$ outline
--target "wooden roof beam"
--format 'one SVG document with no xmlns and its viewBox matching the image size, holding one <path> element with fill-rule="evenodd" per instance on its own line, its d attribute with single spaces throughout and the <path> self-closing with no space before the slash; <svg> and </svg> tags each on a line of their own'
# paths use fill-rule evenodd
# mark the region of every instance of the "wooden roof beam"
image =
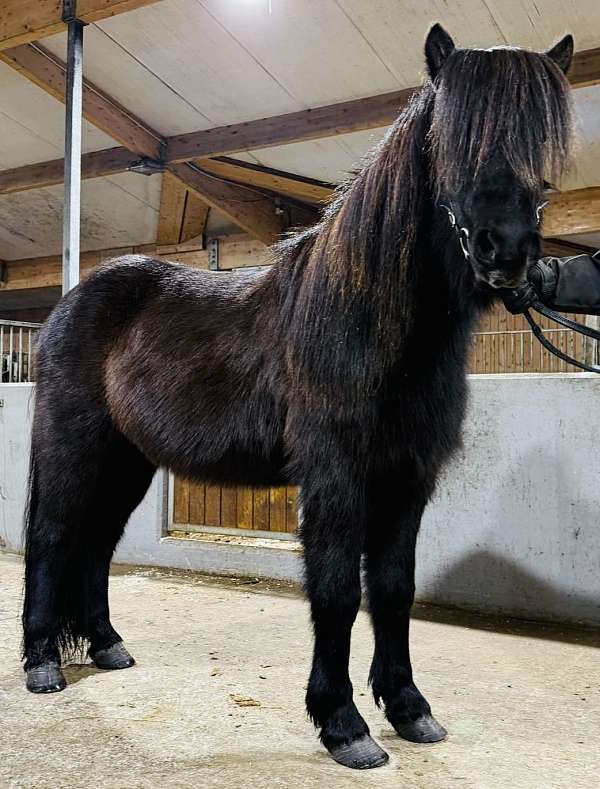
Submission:
<svg viewBox="0 0 600 789">
<path fill-rule="evenodd" d="M 66 26 L 62 19 L 62 0 L 0 0 L 0 51 L 64 31 Z M 158 2 L 160 0 L 77 0 L 77 17 L 86 23 L 91 23 L 148 5 Z"/>
<path fill-rule="evenodd" d="M 62 184 L 64 180 L 64 161 L 63 158 L 5 170 L 0 172 L 0 194 L 8 194 Z M 135 159 L 135 155 L 121 146 L 82 155 L 82 179 L 108 176 L 125 172 Z"/>
<path fill-rule="evenodd" d="M 226 157 L 198 159 L 196 163 L 204 170 L 241 184 L 269 190 L 309 203 L 327 203 L 335 190 L 335 185 L 302 176 L 294 175 L 267 167 L 256 165 Z"/>
<path fill-rule="evenodd" d="M 587 188 L 552 194 L 550 198 L 550 202 L 544 213 L 543 228 L 543 236 L 550 237 L 588 233 L 600 232 L 600 187 Z"/>
<path fill-rule="evenodd" d="M 235 224 L 243 229 L 252 236 L 267 244 L 273 243 L 284 229 L 283 216 L 279 214 L 271 196 L 262 196 L 251 189 L 214 178 L 194 168 L 188 164 L 177 164 L 169 167 L 169 172 L 182 183 L 194 192 L 208 205 L 221 211 Z"/>
<path fill-rule="evenodd" d="M 189 189 L 178 179 L 167 171 L 163 176 L 161 194 L 160 210 L 157 234 L 157 245 L 176 245 L 184 243 L 203 235 L 210 208 L 196 193 Z"/>
</svg>

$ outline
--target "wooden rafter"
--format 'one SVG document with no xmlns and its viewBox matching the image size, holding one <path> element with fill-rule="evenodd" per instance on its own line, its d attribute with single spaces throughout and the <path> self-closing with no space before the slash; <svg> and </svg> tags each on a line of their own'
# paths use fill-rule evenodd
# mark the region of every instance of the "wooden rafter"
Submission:
<svg viewBox="0 0 600 789">
<path fill-rule="evenodd" d="M 62 184 L 64 179 L 64 161 L 62 158 L 45 162 L 5 170 L 0 172 L 0 194 L 8 194 Z M 125 148 L 119 146 L 114 148 L 89 153 L 82 156 L 82 179 L 103 177 L 125 172 L 136 157 Z"/>
<path fill-rule="evenodd" d="M 170 166 L 170 172 L 187 187 L 198 194 L 208 205 L 221 211 L 230 218 L 232 222 L 265 243 L 273 243 L 284 228 L 283 217 L 279 215 L 272 199 L 246 187 L 226 182 L 197 171 L 187 164 L 180 164 Z"/>
<path fill-rule="evenodd" d="M 188 188 L 186 196 L 186 201 L 180 235 L 180 243 L 187 243 L 194 239 L 202 238 L 206 228 L 210 207 L 199 195 Z"/>
<path fill-rule="evenodd" d="M 251 164 L 234 159 L 221 157 L 214 159 L 205 158 L 197 160 L 197 164 L 204 170 L 244 185 L 254 186 L 286 195 L 305 202 L 317 204 L 327 202 L 331 197 L 335 189 L 334 185 L 261 166 Z"/>
<path fill-rule="evenodd" d="M 187 242 L 203 235 L 210 208 L 205 201 L 185 186 L 179 179 L 168 172 L 163 175 L 157 239 L 157 245 L 176 245 Z"/>
<path fill-rule="evenodd" d="M 161 245 L 168 244 L 178 244 L 180 240 L 182 223 L 185 209 L 187 189 L 181 182 L 169 173 L 164 173 L 162 180 L 160 206 L 157 234 L 157 244 Z"/>
<path fill-rule="evenodd" d="M 596 232 L 600 231 L 600 186 L 553 194 L 550 199 L 550 203 L 545 212 L 543 227 L 544 236 L 549 237 Z"/>
<path fill-rule="evenodd" d="M 16 46 L 58 33 L 62 32 L 66 27 L 62 20 L 62 0 L 2 0 L 0 7 L 0 50 Z M 94 22 L 148 5 L 160 0 L 79 0 L 77 4 L 77 17 L 87 23 Z"/>
<path fill-rule="evenodd" d="M 281 217 L 277 214 L 274 202 L 267 196 L 219 179 L 194 173 L 187 164 L 173 166 L 178 170 L 178 177 L 166 173 L 163 183 L 163 199 L 158 234 L 177 241 L 199 228 L 201 233 L 205 225 L 209 206 L 217 208 L 230 217 L 234 223 L 259 239 L 273 241 L 283 227 Z M 84 89 L 84 114 L 89 121 L 125 144 L 127 166 L 136 155 L 143 154 L 155 159 L 161 159 L 164 142 L 159 135 L 128 112 L 112 99 L 88 82 Z M 37 45 L 27 45 L 0 53 L 2 59 L 36 84 L 60 100 L 64 100 L 65 74 L 66 69 L 63 62 Z M 46 181 L 53 175 L 58 177 L 58 162 L 37 166 L 37 170 Z M 0 190 L 15 191 L 14 171 L 7 174 L 0 173 Z M 82 158 L 82 177 L 89 177 L 88 156 Z M 35 165 L 26 173 L 30 186 L 36 169 Z M 177 221 L 174 225 L 175 215 L 179 210 Z M 98 156 L 92 160 L 97 166 Z"/>
<path fill-rule="evenodd" d="M 594 254 L 597 250 L 597 248 L 587 245 L 561 239 L 552 238 L 548 238 L 544 240 L 543 249 L 543 255 L 562 256 L 585 254 Z"/>
<path fill-rule="evenodd" d="M 569 72 L 569 81 L 573 87 L 577 88 L 595 85 L 600 82 L 600 47 L 592 49 L 580 51 L 575 54 L 571 68 Z"/>
<path fill-rule="evenodd" d="M 413 94 L 419 88 L 409 88 L 403 90 L 258 120 L 246 122 L 170 137 L 167 141 L 167 161 L 180 162 L 196 158 L 229 155 L 253 149 L 277 146 L 329 137 L 347 133 L 387 126 L 394 120 Z"/>
<path fill-rule="evenodd" d="M 84 79 L 83 98 L 83 115 L 88 120 L 133 153 L 156 159 L 161 158 L 163 141 L 160 136 L 97 87 Z M 60 101 L 64 101 L 66 80 L 66 66 L 64 62 L 37 44 L 30 44 L 0 51 L 1 60 Z"/>
<path fill-rule="evenodd" d="M 83 277 L 108 258 L 120 255 L 137 253 L 150 255 L 198 268 L 208 269 L 208 254 L 200 242 L 187 242 L 154 244 L 84 253 L 81 260 Z M 59 287 L 61 282 L 61 256 L 46 256 L 46 257 L 7 261 L 5 265 L 6 277 L 0 293 L 4 290 L 14 292 L 39 288 Z M 258 266 L 264 264 L 268 247 L 263 243 L 246 235 L 223 237 L 220 241 L 220 269 L 230 269 Z M 596 250 L 587 246 L 560 239 L 550 238 L 545 241 L 543 253 L 549 255 L 565 255 L 592 252 Z"/>
</svg>

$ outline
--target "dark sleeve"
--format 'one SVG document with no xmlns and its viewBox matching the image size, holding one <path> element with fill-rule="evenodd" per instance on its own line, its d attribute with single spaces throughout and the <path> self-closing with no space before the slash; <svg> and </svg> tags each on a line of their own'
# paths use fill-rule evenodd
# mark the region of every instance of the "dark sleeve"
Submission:
<svg viewBox="0 0 600 789">
<path fill-rule="evenodd" d="M 561 312 L 600 315 L 600 251 L 592 255 L 582 255 L 563 258 L 550 257 L 542 258 L 528 268 L 528 279 L 543 303 L 552 309 Z"/>
</svg>

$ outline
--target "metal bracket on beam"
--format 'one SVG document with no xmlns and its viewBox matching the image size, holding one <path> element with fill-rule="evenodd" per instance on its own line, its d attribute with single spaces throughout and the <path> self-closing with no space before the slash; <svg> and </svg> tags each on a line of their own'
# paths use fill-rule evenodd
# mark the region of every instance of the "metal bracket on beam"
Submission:
<svg viewBox="0 0 600 789">
<path fill-rule="evenodd" d="M 148 157 L 143 157 L 135 161 L 127 168 L 129 172 L 150 176 L 159 173 L 165 172 L 166 168 L 165 163 L 158 160 L 155 160 Z"/>
<path fill-rule="evenodd" d="M 76 13 L 77 9 L 77 0 L 63 0 L 62 21 L 67 24 L 71 23 L 76 21 L 83 25 L 87 24 L 78 18 Z"/>
<path fill-rule="evenodd" d="M 217 237 L 213 239 L 209 240 L 207 245 L 208 255 L 209 270 L 219 270 L 219 241 Z"/>
</svg>

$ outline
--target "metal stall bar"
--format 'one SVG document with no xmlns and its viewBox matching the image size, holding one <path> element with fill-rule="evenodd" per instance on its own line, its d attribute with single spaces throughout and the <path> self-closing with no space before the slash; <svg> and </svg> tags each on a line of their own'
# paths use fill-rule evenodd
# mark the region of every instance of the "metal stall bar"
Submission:
<svg viewBox="0 0 600 789">
<path fill-rule="evenodd" d="M 68 46 L 67 51 L 65 141 L 65 194 L 63 236 L 62 289 L 63 294 L 73 288 L 79 281 L 80 243 L 81 154 L 83 82 L 83 32 L 84 24 L 76 16 L 76 0 L 63 0 L 63 21 L 68 24 Z"/>
</svg>

